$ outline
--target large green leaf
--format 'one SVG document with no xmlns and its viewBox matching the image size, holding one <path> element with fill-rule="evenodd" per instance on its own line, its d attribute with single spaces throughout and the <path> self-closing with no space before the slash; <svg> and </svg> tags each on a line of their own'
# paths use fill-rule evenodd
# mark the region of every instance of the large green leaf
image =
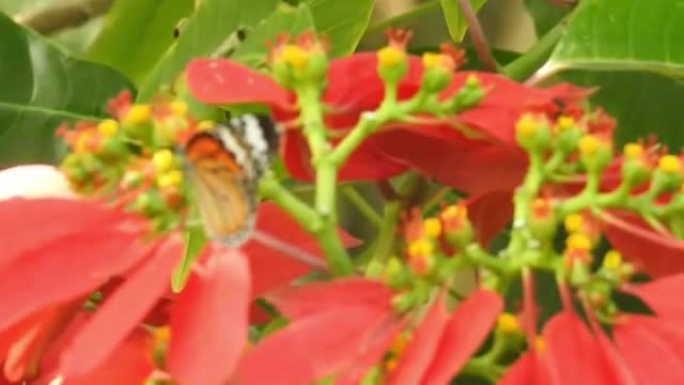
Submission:
<svg viewBox="0 0 684 385">
<path fill-rule="evenodd" d="M 120 70 L 137 83 L 141 82 L 167 48 L 172 44 L 174 28 L 180 19 L 190 14 L 194 7 L 194 0 L 118 0 L 114 4 L 106 18 L 104 27 L 90 48 L 87 57 L 92 60 L 106 64 Z"/>
<path fill-rule="evenodd" d="M 533 19 L 537 36 L 542 36 L 554 27 L 571 9 L 570 7 L 563 7 L 553 4 L 547 0 L 525 0 L 526 7 Z"/>
<path fill-rule="evenodd" d="M 459 5 L 459 0 L 440 0 L 444 16 L 451 38 L 457 42 L 462 42 L 468 27 L 467 23 Z M 472 8 L 476 13 L 486 2 L 486 0 L 469 0 Z"/>
<path fill-rule="evenodd" d="M 189 18 L 175 43 L 171 45 L 162 58 L 141 86 L 139 98 L 143 100 L 147 100 L 164 86 L 170 86 L 192 58 L 200 56 L 218 56 L 222 55 L 235 38 L 233 33 L 240 28 L 251 28 L 273 12 L 279 2 L 278 0 L 202 0 L 196 12 Z"/>
<path fill-rule="evenodd" d="M 591 100 L 596 108 L 600 106 L 618 119 L 618 129 L 616 133 L 616 138 L 620 144 L 642 138 L 654 133 L 673 150 L 677 150 L 684 145 L 684 121 L 681 117 L 681 112 L 684 101 L 684 84 L 661 75 L 642 72 L 600 72 L 577 71 L 563 75 L 564 78 L 578 84 L 590 87 L 600 87 Z"/>
<path fill-rule="evenodd" d="M 252 67 L 259 67 L 265 65 L 268 53 L 266 42 L 276 40 L 277 36 L 285 31 L 290 34 L 295 35 L 314 28 L 313 18 L 309 8 L 306 4 L 302 3 L 295 7 L 284 4 L 278 7 L 276 11 L 257 25 L 254 29 L 247 37 L 243 43 L 241 43 L 230 57 Z"/>
<path fill-rule="evenodd" d="M 101 65 L 75 59 L 31 31 L 18 26 L 9 18 L 0 13 L 0 35 L 2 39 L 0 46 L 0 78 L 2 82 L 0 89 L 0 167 L 27 162 L 55 162 L 57 151 L 54 138 L 54 130 L 61 122 L 76 119 L 95 119 L 99 117 L 107 100 L 123 89 L 132 86 L 125 78 L 113 70 Z"/>
<path fill-rule="evenodd" d="M 334 57 L 349 54 L 353 52 L 358 44 L 366 29 L 370 20 L 375 1 L 373 0 L 307 0 L 306 2 L 309 6 L 313 15 L 317 33 L 322 36 L 328 39 L 330 43 L 330 55 Z"/>
<path fill-rule="evenodd" d="M 684 0 L 582 0 L 570 21 L 566 35 L 560 41 L 546 69 L 553 72 L 567 68 L 597 70 L 644 70 L 679 77 L 684 76 L 684 51 L 681 46 L 684 39 Z"/>
</svg>

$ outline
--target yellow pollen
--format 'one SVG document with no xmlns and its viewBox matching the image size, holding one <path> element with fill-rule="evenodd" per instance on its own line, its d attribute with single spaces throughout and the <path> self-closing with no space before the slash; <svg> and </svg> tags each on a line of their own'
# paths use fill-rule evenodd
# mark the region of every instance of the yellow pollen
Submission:
<svg viewBox="0 0 684 385">
<path fill-rule="evenodd" d="M 118 122 L 112 119 L 107 119 L 100 122 L 97 127 L 99 133 L 106 137 L 110 137 L 114 135 L 116 133 L 118 129 Z"/>
<path fill-rule="evenodd" d="M 429 240 L 422 238 L 417 240 L 410 243 L 408 249 L 408 253 L 410 257 L 416 257 L 432 255 L 434 248 L 433 243 Z"/>
<path fill-rule="evenodd" d="M 153 156 L 153 162 L 157 171 L 163 173 L 170 170 L 175 167 L 176 157 L 172 151 L 168 149 L 162 149 L 155 152 Z"/>
<path fill-rule="evenodd" d="M 423 227 L 428 236 L 435 238 L 440 237 L 442 229 L 441 221 L 436 218 L 428 218 L 423 221 Z"/>
<path fill-rule="evenodd" d="M 579 150 L 582 155 L 589 156 L 594 155 L 601 148 L 602 144 L 600 140 L 596 136 L 592 135 L 584 135 L 580 140 L 578 146 L 579 146 Z"/>
<path fill-rule="evenodd" d="M 377 55 L 379 63 L 384 66 L 394 66 L 400 63 L 405 60 L 406 55 L 404 51 L 391 46 L 387 46 L 377 51 Z"/>
<path fill-rule="evenodd" d="M 571 214 L 564 218 L 564 224 L 565 228 L 568 233 L 575 233 L 581 230 L 583 226 L 583 219 L 582 215 L 578 214 Z"/>
<path fill-rule="evenodd" d="M 151 106 L 144 104 L 137 104 L 132 106 L 131 106 L 126 115 L 124 122 L 128 124 L 141 124 L 145 123 L 149 121 L 151 116 Z"/>
<path fill-rule="evenodd" d="M 602 266 L 607 269 L 612 270 L 616 270 L 621 266 L 622 262 L 622 255 L 618 251 L 614 250 L 610 250 L 605 254 Z"/>
<path fill-rule="evenodd" d="M 518 134 L 524 137 L 529 137 L 533 135 L 536 131 L 537 124 L 534 118 L 531 115 L 527 114 L 521 117 L 518 121 L 515 128 Z"/>
<path fill-rule="evenodd" d="M 400 355 L 405 349 L 408 344 L 410 337 L 407 333 L 399 333 L 393 340 L 390 349 L 391 352 L 397 355 Z"/>
<path fill-rule="evenodd" d="M 384 364 L 385 370 L 385 371 L 390 372 L 394 370 L 398 365 L 398 358 L 394 357 L 395 358 L 390 358 L 386 360 Z"/>
<path fill-rule="evenodd" d="M 203 120 L 198 123 L 196 128 L 197 128 L 198 131 L 206 131 L 211 129 L 217 124 L 213 121 L 209 120 Z"/>
<path fill-rule="evenodd" d="M 557 126 L 559 130 L 567 130 L 573 128 L 576 124 L 575 120 L 571 117 L 567 116 L 560 116 L 557 120 Z"/>
<path fill-rule="evenodd" d="M 182 101 L 175 101 L 169 104 L 169 106 L 171 110 L 176 116 L 183 117 L 187 114 L 188 108 L 188 104 Z"/>
<path fill-rule="evenodd" d="M 626 158 L 630 159 L 634 159 L 638 158 L 642 156 L 644 152 L 644 149 L 642 145 L 635 143 L 626 143 L 623 149 L 623 153 Z"/>
<path fill-rule="evenodd" d="M 169 341 L 171 334 L 171 328 L 167 326 L 162 326 L 164 327 L 159 327 L 154 330 L 153 334 L 154 338 L 157 342 L 158 343 L 165 343 Z"/>
<path fill-rule="evenodd" d="M 546 344 L 544 339 L 543 336 L 536 336 L 534 340 L 534 347 L 537 352 L 544 352 L 546 349 Z"/>
<path fill-rule="evenodd" d="M 510 313 L 503 313 L 498 317 L 497 322 L 497 327 L 496 325 L 497 330 L 503 333 L 508 334 L 512 334 L 520 332 L 521 326 L 519 319 L 514 315 Z"/>
<path fill-rule="evenodd" d="M 681 169 L 681 166 L 679 158 L 673 155 L 664 155 L 659 160 L 658 167 L 665 172 L 674 174 L 676 173 L 680 173 Z"/>
<path fill-rule="evenodd" d="M 467 210 L 466 206 L 462 205 L 450 205 L 442 211 L 441 216 L 444 219 L 460 218 L 463 219 L 467 218 Z"/>
<path fill-rule="evenodd" d="M 180 186 L 183 180 L 183 176 L 180 170 L 171 170 L 161 174 L 156 179 L 158 187 L 162 188 L 176 187 Z"/>
<path fill-rule="evenodd" d="M 567 238 L 566 243 L 566 247 L 571 250 L 576 250 L 587 251 L 591 249 L 592 244 L 590 239 L 584 234 L 578 233 L 574 233 Z"/>
<path fill-rule="evenodd" d="M 296 45 L 289 44 L 284 47 L 283 48 L 280 55 L 280 59 L 291 65 L 292 67 L 297 68 L 302 68 L 307 65 L 309 60 L 310 54 L 304 49 Z"/>
</svg>

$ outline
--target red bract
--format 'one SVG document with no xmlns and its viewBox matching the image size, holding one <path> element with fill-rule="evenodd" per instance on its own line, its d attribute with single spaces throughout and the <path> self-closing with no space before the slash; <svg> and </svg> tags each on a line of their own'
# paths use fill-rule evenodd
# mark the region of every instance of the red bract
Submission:
<svg viewBox="0 0 684 385">
<path fill-rule="evenodd" d="M 209 243 L 193 267 L 185 290 L 170 297 L 170 278 L 183 253 L 183 242 L 177 233 L 147 243 L 148 226 L 141 218 L 95 202 L 53 199 L 13 199 L 0 202 L 0 240 L 5 247 L 0 263 L 0 333 L 0 355 L 4 368 L 4 378 L 14 382 L 40 374 L 40 384 L 59 378 L 66 384 L 83 384 L 125 367 L 131 370 L 114 377 L 119 385 L 139 383 L 152 371 L 150 359 L 153 348 L 149 332 L 145 338 L 139 336 L 141 322 L 152 322 L 157 326 L 170 325 L 171 335 L 167 355 L 168 372 L 183 384 L 220 385 L 228 378 L 246 345 L 248 305 L 252 297 L 250 263 L 258 275 L 259 291 L 270 290 L 310 271 L 311 267 L 263 246 L 250 243 L 243 248 L 254 258 L 249 259 L 240 251 Z M 262 217 L 257 225 L 260 231 L 283 234 L 288 241 L 308 253 L 317 254 L 317 249 L 310 237 L 273 205 L 264 205 L 260 210 Z M 105 299 L 94 312 L 85 318 L 81 305 L 94 292 L 99 290 Z M 353 238 L 342 233 L 345 244 L 354 244 Z M 277 265 L 277 271 L 273 273 L 273 265 L 267 268 L 267 260 Z"/>
<path fill-rule="evenodd" d="M 437 121 L 433 123 L 393 124 L 363 143 L 340 170 L 340 180 L 382 179 L 413 168 L 452 186 L 468 191 L 472 180 L 463 176 L 463 170 L 468 170 L 469 175 L 481 175 L 476 181 L 498 180 L 484 177 L 491 172 L 507 175 L 503 181 L 511 183 L 511 188 L 519 181 L 526 166 L 525 156 L 514 143 L 514 125 L 524 110 L 542 109 L 557 100 L 574 101 L 580 93 L 575 88 L 562 87 L 546 90 L 525 87 L 500 76 L 483 73 L 459 72 L 454 77 L 451 85 L 441 94 L 441 98 L 449 97 L 461 87 L 469 76 L 476 76 L 488 93 L 480 104 L 448 121 Z M 273 79 L 230 61 L 198 59 L 187 66 L 187 80 L 191 93 L 202 102 L 217 104 L 248 102 L 267 104 L 281 121 L 291 123 L 292 113 L 282 114 L 282 110 L 296 110 L 294 105 L 284 109 L 282 103 L 288 99 L 283 90 L 259 94 L 256 89 L 275 89 Z M 330 128 L 345 133 L 355 124 L 362 112 L 375 110 L 383 98 L 384 86 L 377 73 L 377 59 L 375 53 L 362 53 L 331 61 L 327 74 L 327 86 L 322 100 L 328 109 L 325 119 Z M 284 162 L 293 177 L 308 180 L 312 178 L 309 155 L 305 141 L 298 129 L 287 131 L 282 149 Z M 423 68 L 419 57 L 409 56 L 409 71 L 399 85 L 399 99 L 407 99 L 419 89 Z M 472 140 L 456 129 L 454 125 L 464 126 L 474 130 L 480 140 Z M 443 141 L 441 154 L 447 154 L 451 157 L 447 163 L 442 157 L 437 161 L 434 146 L 439 141 Z M 501 171 L 487 160 L 504 160 L 511 171 Z M 249 87 L 233 87 L 232 82 L 234 77 L 240 86 L 247 76 L 251 82 Z M 410 146 L 395 143 L 411 142 Z M 471 153 L 471 145 L 477 154 Z"/>
<path fill-rule="evenodd" d="M 628 260 L 636 264 L 640 269 L 654 277 L 674 274 L 684 270 L 684 242 L 669 234 L 658 232 L 635 215 L 614 211 L 601 213 L 604 234 L 611 244 L 618 251 Z"/>
<path fill-rule="evenodd" d="M 393 293 L 381 282 L 359 278 L 352 278 L 324 283 L 315 283 L 274 293 L 268 297 L 291 322 L 287 327 L 266 338 L 245 356 L 237 371 L 236 384 L 251 384 L 276 383 L 284 385 L 307 384 L 333 374 L 337 376 L 337 384 L 356 384 L 370 367 L 379 363 L 392 342 L 408 322 L 395 314 L 390 304 Z M 447 384 L 486 337 L 502 307 L 502 300 L 495 294 L 485 290 L 475 292 L 452 313 L 447 310 L 443 296 L 437 298 L 426 315 L 413 332 L 413 337 L 387 381 L 391 384 Z"/>
</svg>

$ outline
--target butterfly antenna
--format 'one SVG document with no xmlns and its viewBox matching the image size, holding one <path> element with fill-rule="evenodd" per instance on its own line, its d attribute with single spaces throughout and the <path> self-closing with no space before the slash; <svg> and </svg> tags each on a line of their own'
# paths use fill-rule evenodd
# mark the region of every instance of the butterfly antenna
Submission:
<svg viewBox="0 0 684 385">
<path fill-rule="evenodd" d="M 293 259 L 311 266 L 319 270 L 327 270 L 327 265 L 322 259 L 298 247 L 276 238 L 271 235 L 255 229 L 252 233 L 251 238 L 252 239 L 274 250 L 282 253 Z"/>
</svg>

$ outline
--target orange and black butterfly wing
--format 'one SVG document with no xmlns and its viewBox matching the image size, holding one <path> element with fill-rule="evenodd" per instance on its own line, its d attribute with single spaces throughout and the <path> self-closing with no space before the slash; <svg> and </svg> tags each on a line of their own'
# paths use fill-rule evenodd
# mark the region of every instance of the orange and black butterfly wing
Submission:
<svg viewBox="0 0 684 385">
<path fill-rule="evenodd" d="M 208 133 L 201 133 L 192 138 L 186 147 L 186 154 L 194 187 L 195 199 L 208 237 L 232 246 L 240 243 L 247 238 L 254 225 L 255 199 L 252 183 L 245 175 L 241 165 L 236 161 L 234 156 L 217 137 Z"/>
</svg>

